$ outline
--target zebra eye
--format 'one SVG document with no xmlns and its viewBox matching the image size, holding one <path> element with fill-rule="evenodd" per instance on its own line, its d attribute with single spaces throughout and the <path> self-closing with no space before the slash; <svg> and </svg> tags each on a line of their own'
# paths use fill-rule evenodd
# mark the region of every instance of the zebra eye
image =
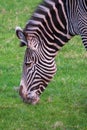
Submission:
<svg viewBox="0 0 87 130">
<path fill-rule="evenodd" d="M 31 62 L 25 62 L 25 65 L 28 67 L 32 67 L 33 63 L 33 61 L 29 61 Z"/>
</svg>

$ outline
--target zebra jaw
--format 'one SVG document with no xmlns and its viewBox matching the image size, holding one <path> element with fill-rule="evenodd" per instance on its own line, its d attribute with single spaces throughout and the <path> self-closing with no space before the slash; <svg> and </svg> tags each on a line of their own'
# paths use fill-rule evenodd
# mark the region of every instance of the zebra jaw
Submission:
<svg viewBox="0 0 87 130">
<path fill-rule="evenodd" d="M 33 105 L 34 105 L 38 103 L 40 99 L 38 95 L 36 93 L 32 92 L 28 94 L 27 99 L 27 103 L 29 103 Z M 26 102 L 26 101 L 25 100 L 25 102 Z"/>
<path fill-rule="evenodd" d="M 23 91 L 23 86 L 21 85 L 19 90 L 19 94 L 25 103 L 28 103 L 34 105 L 38 103 L 40 99 L 39 96 L 40 95 L 38 95 L 34 92 L 30 92 L 29 94 L 25 93 L 23 93 L 22 89 Z"/>
</svg>

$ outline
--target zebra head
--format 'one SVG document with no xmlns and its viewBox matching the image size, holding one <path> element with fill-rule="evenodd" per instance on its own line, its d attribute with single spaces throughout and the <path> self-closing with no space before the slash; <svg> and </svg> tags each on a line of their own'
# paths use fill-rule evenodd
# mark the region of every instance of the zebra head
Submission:
<svg viewBox="0 0 87 130">
<path fill-rule="evenodd" d="M 34 104 L 38 103 L 40 95 L 44 90 L 54 75 L 56 71 L 56 67 L 55 62 L 53 57 L 48 57 L 46 53 L 45 55 L 45 51 L 47 52 L 43 41 L 37 37 L 33 35 L 31 35 L 27 33 L 25 35 L 25 33 L 21 28 L 17 27 L 16 30 L 17 37 L 19 38 L 21 42 L 20 46 L 22 46 L 26 45 L 27 48 L 26 49 L 24 59 L 23 68 L 23 72 L 21 80 L 20 85 L 19 93 L 23 100 L 25 102 L 29 103 Z"/>
</svg>

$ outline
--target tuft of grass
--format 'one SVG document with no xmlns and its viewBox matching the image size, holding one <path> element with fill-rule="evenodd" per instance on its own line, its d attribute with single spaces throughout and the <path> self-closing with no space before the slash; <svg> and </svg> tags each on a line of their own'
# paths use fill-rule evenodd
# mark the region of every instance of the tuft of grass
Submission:
<svg viewBox="0 0 87 130">
<path fill-rule="evenodd" d="M 57 69 L 58 69 L 52 81 L 48 86 L 44 93 L 42 94 L 40 103 L 39 104 L 34 106 L 23 103 L 19 96 L 19 95 L 14 89 L 15 86 L 19 86 L 22 70 L 22 65 L 25 49 L 26 48 L 19 48 L 19 45 L 18 40 L 15 35 L 15 27 L 19 25 L 19 26 L 24 27 L 37 5 L 42 1 L 40 0 L 25 0 L 27 1 L 12 0 L 10 1 L 4 0 L 0 2 L 0 36 L 0 130 L 86 130 L 87 128 L 87 69 L 87 52 L 85 51 L 83 46 L 81 42 L 81 38 L 78 36 L 75 37 L 66 44 L 61 51 L 59 51 L 57 56 L 56 59 Z"/>
</svg>

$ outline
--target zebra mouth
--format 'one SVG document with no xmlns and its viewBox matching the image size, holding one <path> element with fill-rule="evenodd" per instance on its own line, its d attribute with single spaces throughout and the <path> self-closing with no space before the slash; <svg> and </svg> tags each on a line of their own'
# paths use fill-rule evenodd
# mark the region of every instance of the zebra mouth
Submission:
<svg viewBox="0 0 87 130">
<path fill-rule="evenodd" d="M 23 86 L 21 85 L 19 90 L 19 94 L 24 102 L 29 104 L 33 104 L 34 105 L 38 103 L 40 99 L 39 97 L 40 96 L 35 93 L 36 92 L 31 92 L 28 94 L 25 92 L 23 92 Z"/>
<path fill-rule="evenodd" d="M 26 98 L 23 98 L 23 101 L 26 103 L 34 105 L 38 103 L 39 103 L 40 98 L 38 97 L 40 96 L 37 95 L 33 96 L 29 96 L 27 97 L 26 95 Z"/>
<path fill-rule="evenodd" d="M 22 100 L 25 101 L 23 102 L 34 105 L 38 103 L 39 103 L 40 98 L 39 97 L 35 98 L 37 97 L 30 97 Z"/>
</svg>

